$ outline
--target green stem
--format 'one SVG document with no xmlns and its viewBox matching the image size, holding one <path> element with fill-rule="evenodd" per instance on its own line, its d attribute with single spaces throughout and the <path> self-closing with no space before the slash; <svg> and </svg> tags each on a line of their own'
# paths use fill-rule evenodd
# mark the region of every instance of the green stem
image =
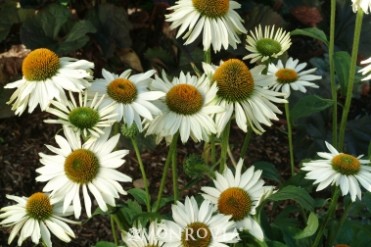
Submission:
<svg viewBox="0 0 371 247">
<path fill-rule="evenodd" d="M 226 164 L 227 158 L 227 154 L 229 142 L 229 137 L 231 124 L 231 120 L 229 120 L 222 134 L 221 141 L 221 152 L 219 172 L 223 173 Z"/>
<path fill-rule="evenodd" d="M 150 203 L 151 200 L 149 191 L 148 182 L 148 181 L 144 167 L 141 157 L 140 152 L 138 147 L 137 142 L 135 138 L 131 138 L 131 141 L 136 154 L 142 177 L 144 183 L 144 187 L 146 194 L 147 198 L 146 202 L 147 212 L 151 212 L 151 208 Z"/>
<path fill-rule="evenodd" d="M 211 52 L 210 48 L 204 52 L 204 59 L 205 63 L 206 63 L 210 64 L 211 62 Z"/>
<path fill-rule="evenodd" d="M 336 209 L 338 199 L 340 195 L 340 189 L 337 185 L 335 188 L 335 190 L 332 196 L 328 211 L 326 217 L 324 221 L 321 225 L 319 230 L 318 231 L 313 244 L 312 243 L 312 247 L 317 247 L 319 244 L 322 237 L 323 233 L 326 228 L 329 221 L 333 215 Z"/>
<path fill-rule="evenodd" d="M 287 128 L 288 132 L 287 132 L 289 147 L 290 164 L 291 170 L 291 176 L 294 176 L 295 174 L 294 154 L 293 148 L 292 133 L 291 119 L 290 116 L 289 103 L 285 103 L 285 111 L 287 124 Z"/>
<path fill-rule="evenodd" d="M 353 43 L 351 60 L 349 72 L 349 76 L 348 80 L 346 96 L 344 108 L 342 114 L 339 133 L 339 141 L 338 148 L 340 152 L 343 151 L 344 145 L 345 133 L 347 120 L 350 108 L 352 98 L 353 88 L 355 78 L 356 68 L 360 38 L 363 17 L 363 13 L 362 9 L 359 9 L 356 16 L 356 20 L 355 27 Z"/>
<path fill-rule="evenodd" d="M 350 201 L 348 205 L 345 207 L 344 212 L 343 212 L 340 220 L 336 227 L 336 229 L 335 231 L 330 238 L 329 243 L 328 241 L 329 246 L 333 246 L 333 243 L 337 236 L 339 231 L 347 218 L 350 210 L 353 204 L 351 201 Z"/>
<path fill-rule="evenodd" d="M 110 221 L 112 234 L 114 241 L 115 245 L 118 245 L 118 238 L 116 230 L 114 217 L 112 214 L 110 217 Z"/>
<path fill-rule="evenodd" d="M 172 172 L 173 186 L 173 190 L 174 202 L 176 202 L 179 198 L 178 180 L 177 165 L 177 153 L 176 144 L 178 139 L 179 133 L 178 133 L 173 136 L 173 141 L 175 146 L 173 147 L 171 159 L 172 161 Z"/>
<path fill-rule="evenodd" d="M 173 149 L 176 149 L 177 142 L 177 138 L 174 137 L 177 135 L 175 135 L 172 140 L 171 144 L 170 144 L 167 156 L 165 163 L 163 172 L 161 180 L 159 189 L 155 206 L 155 211 L 158 211 L 160 204 L 164 188 L 168 173 L 170 163 L 172 159 L 172 153 L 174 152 Z"/>
<path fill-rule="evenodd" d="M 329 57 L 330 73 L 330 77 L 331 93 L 333 102 L 332 115 L 332 143 L 336 149 L 337 146 L 338 138 L 337 133 L 338 129 L 337 104 L 337 88 L 335 80 L 335 66 L 334 59 L 335 27 L 336 5 L 337 0 L 331 0 L 331 7 L 330 26 L 330 30 L 329 51 Z"/>
<path fill-rule="evenodd" d="M 248 149 L 248 147 L 250 143 L 251 139 L 253 135 L 253 132 L 250 126 L 249 126 L 246 134 L 244 140 L 241 150 L 240 154 L 240 158 L 244 158 Z"/>
</svg>

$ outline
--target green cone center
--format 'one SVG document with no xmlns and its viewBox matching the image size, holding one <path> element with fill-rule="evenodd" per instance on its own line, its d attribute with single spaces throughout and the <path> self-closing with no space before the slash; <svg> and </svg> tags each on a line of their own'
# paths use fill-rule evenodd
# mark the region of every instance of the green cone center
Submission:
<svg viewBox="0 0 371 247">
<path fill-rule="evenodd" d="M 280 43 L 278 41 L 268 38 L 263 38 L 259 40 L 258 40 L 256 44 L 256 48 L 261 55 L 266 56 L 270 57 L 281 52 L 282 48 Z"/>
<path fill-rule="evenodd" d="M 244 218 L 250 213 L 252 205 L 252 201 L 250 197 L 246 191 L 241 188 L 237 187 L 231 187 L 222 192 L 218 200 L 218 209 L 220 213 L 227 215 L 232 215 L 232 219 L 236 221 L 242 220 Z"/>
<path fill-rule="evenodd" d="M 292 69 L 286 68 L 282 68 L 284 69 L 279 69 L 275 74 L 276 77 L 278 82 L 282 84 L 291 83 L 297 81 L 298 77 L 298 75 L 296 71 Z"/>
<path fill-rule="evenodd" d="M 137 89 L 134 83 L 133 84 L 130 80 L 123 78 L 118 78 L 114 80 L 107 86 L 107 92 L 108 96 L 117 102 L 125 104 L 131 104 L 137 97 Z"/>
<path fill-rule="evenodd" d="M 183 231 L 181 235 L 181 237 L 182 247 L 206 247 L 210 245 L 212 239 L 212 235 L 210 230 L 208 226 L 205 224 L 201 222 L 194 222 L 192 223 L 187 225 Z"/>
<path fill-rule="evenodd" d="M 217 95 L 221 98 L 230 102 L 240 102 L 250 97 L 254 90 L 254 80 L 252 75 L 249 69 L 244 62 L 238 59 L 229 59 L 219 66 L 216 70 L 214 74 L 213 79 L 217 82 L 218 90 Z"/>
<path fill-rule="evenodd" d="M 229 9 L 229 0 L 192 0 L 193 5 L 197 11 L 201 13 L 203 15 L 208 17 L 213 18 L 221 17 L 227 14 Z"/>
<path fill-rule="evenodd" d="M 33 51 L 28 54 L 23 61 L 22 66 L 22 72 L 26 80 L 31 81 L 44 81 L 48 79 L 53 77 L 57 73 L 59 68 L 60 68 L 60 64 L 59 57 L 52 51 L 44 48 L 40 48 Z"/>
<path fill-rule="evenodd" d="M 100 118 L 99 113 L 97 110 L 87 107 L 79 107 L 74 109 L 70 112 L 68 117 L 70 122 L 75 126 L 79 128 L 80 129 L 88 129 L 92 128 L 99 122 Z"/>
<path fill-rule="evenodd" d="M 75 183 L 84 184 L 91 182 L 96 176 L 99 170 L 99 160 L 93 152 L 89 150 L 85 149 L 77 149 L 70 153 L 67 157 L 65 161 L 64 168 L 66 176 Z"/>
<path fill-rule="evenodd" d="M 360 161 L 355 157 L 351 155 L 340 153 L 332 158 L 331 162 L 333 169 L 344 175 L 353 175 L 358 173 L 361 167 Z"/>
<path fill-rule="evenodd" d="M 29 197 L 26 203 L 26 211 L 29 216 L 34 219 L 39 220 L 44 220 L 49 218 L 52 214 L 53 208 L 50 202 L 50 201 L 49 197 L 45 194 L 41 192 L 37 192 L 35 193 Z"/>
<path fill-rule="evenodd" d="M 192 85 L 186 84 L 177 84 L 168 91 L 166 95 L 166 103 L 169 109 L 174 112 L 179 114 L 186 115 L 191 115 L 196 113 L 200 111 L 203 105 L 204 100 L 202 95 L 196 87 Z"/>
</svg>

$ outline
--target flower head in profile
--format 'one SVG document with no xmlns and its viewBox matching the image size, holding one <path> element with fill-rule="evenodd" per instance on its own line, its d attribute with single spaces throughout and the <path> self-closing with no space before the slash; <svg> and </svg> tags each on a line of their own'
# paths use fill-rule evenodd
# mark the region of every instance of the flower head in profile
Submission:
<svg viewBox="0 0 371 247">
<path fill-rule="evenodd" d="M 104 133 L 105 128 L 110 128 L 116 120 L 116 109 L 112 103 L 103 107 L 99 107 L 104 99 L 105 95 L 98 97 L 97 93 L 93 99 L 88 101 L 87 93 L 83 96 L 80 92 L 78 98 L 78 104 L 76 101 L 73 94 L 69 93 L 70 100 L 58 101 L 53 100 L 50 106 L 46 111 L 60 118 L 58 119 L 48 119 L 43 121 L 47 123 L 60 124 L 71 129 L 86 139 L 90 137 L 97 138 Z"/>
<path fill-rule="evenodd" d="M 264 62 L 268 60 L 275 59 L 279 58 L 284 52 L 288 50 L 291 45 L 291 41 L 290 34 L 281 28 L 275 30 L 275 26 L 265 26 L 264 33 L 260 24 L 259 26 L 255 28 L 255 32 L 251 31 L 248 33 L 246 40 L 247 43 L 246 48 L 251 54 L 247 55 L 242 59 L 251 59 L 251 63 L 259 62 Z"/>
<path fill-rule="evenodd" d="M 141 117 L 148 120 L 152 120 L 154 115 L 158 115 L 162 112 L 152 103 L 164 95 L 163 93 L 158 91 L 149 91 L 148 87 L 152 80 L 151 76 L 155 74 L 155 70 L 150 70 L 144 73 L 139 73 L 131 76 L 131 70 L 125 70 L 122 74 L 118 75 L 109 72 L 103 68 L 102 72 L 103 78 L 95 80 L 92 85 L 88 90 L 88 95 L 93 96 L 97 93 L 102 95 L 105 94 L 106 96 L 102 103 L 102 107 L 109 105 L 113 102 L 116 109 L 117 115 L 116 120 L 121 121 L 129 127 L 134 123 L 137 125 L 139 131 L 143 130 Z"/>
<path fill-rule="evenodd" d="M 256 209 L 259 205 L 261 201 L 273 192 L 273 188 L 270 186 L 264 186 L 264 182 L 261 178 L 262 170 L 254 170 L 253 166 L 242 173 L 243 160 L 241 158 L 238 163 L 234 175 L 230 168 L 226 168 L 222 174 L 216 172 L 216 179 L 212 182 L 214 182 L 215 187 L 202 187 L 203 195 L 204 199 L 211 201 L 217 208 L 217 211 L 221 214 L 231 216 L 233 221 L 235 221 L 237 229 L 245 230 L 249 231 L 251 235 L 260 240 L 264 238 L 263 232 L 261 227 L 252 216 L 256 214 Z"/>
<path fill-rule="evenodd" d="M 330 152 L 319 152 L 316 154 L 323 159 L 321 159 L 303 163 L 302 170 L 307 171 L 305 179 L 314 180 L 314 184 L 318 186 L 316 190 L 318 191 L 322 190 L 330 185 L 340 186 L 341 191 L 343 196 L 350 194 L 351 200 L 355 201 L 357 196 L 360 200 L 362 195 L 360 185 L 371 192 L 371 167 L 364 165 L 370 163 L 370 160 L 361 159 L 363 155 L 357 157 L 343 153 L 339 153 L 330 143 L 324 142 Z"/>
<path fill-rule="evenodd" d="M 363 73 L 361 74 L 365 77 L 361 79 L 363 80 L 361 81 L 366 81 L 371 79 L 371 57 L 367 59 L 362 61 L 361 62 L 362 66 L 363 64 L 367 64 L 366 66 L 359 70 L 359 73 Z"/>
<path fill-rule="evenodd" d="M 205 71 L 212 79 L 218 87 L 216 103 L 220 106 L 227 110 L 223 112 L 217 113 L 215 118 L 217 127 L 217 134 L 221 134 L 232 117 L 235 112 L 235 117 L 238 127 L 246 133 L 249 125 L 255 133 L 261 134 L 265 131 L 262 125 L 272 126 L 271 120 L 278 120 L 276 114 L 282 113 L 274 103 L 286 103 L 287 101 L 283 98 L 284 94 L 280 92 L 276 92 L 267 88 L 267 86 L 273 83 L 274 79 L 273 75 L 263 75 L 262 72 L 266 67 L 262 65 L 257 66 L 250 70 L 242 60 L 236 59 L 230 59 L 223 62 L 218 66 L 211 65 L 203 63 L 203 67 Z"/>
<path fill-rule="evenodd" d="M 211 45 L 214 51 L 220 51 L 223 45 L 224 50 L 231 46 L 236 49 L 238 43 L 240 43 L 240 39 L 238 35 L 242 33 L 246 33 L 246 30 L 242 24 L 243 20 L 235 10 L 240 8 L 241 5 L 236 1 L 224 0 L 178 0 L 175 5 L 169 8 L 173 12 L 165 16 L 168 22 L 172 22 L 170 28 L 174 29 L 179 27 L 177 34 L 177 38 L 181 36 L 185 41 L 186 45 L 194 42 L 198 37 L 202 35 L 203 50 L 208 50 Z"/>
<path fill-rule="evenodd" d="M 269 63 L 268 70 L 267 74 L 272 75 L 277 79 L 269 86 L 276 91 L 281 91 L 286 94 L 286 98 L 290 96 L 291 90 L 298 90 L 304 93 L 307 91 L 306 87 L 318 88 L 320 86 L 310 81 L 320 80 L 322 76 L 315 75 L 316 68 L 306 70 L 302 70 L 306 67 L 307 63 L 299 63 L 299 59 L 294 59 L 290 57 L 284 66 L 280 59 L 277 64 Z"/>
<path fill-rule="evenodd" d="M 12 227 L 8 241 L 9 246 L 14 239 L 19 234 L 18 243 L 17 241 L 18 246 L 22 245 L 23 241 L 30 236 L 33 243 L 38 244 L 41 239 L 46 246 L 51 247 L 52 245 L 50 232 L 52 232 L 56 237 L 65 242 L 70 242 L 71 238 L 75 237 L 75 234 L 67 223 L 74 224 L 79 223 L 71 220 L 64 217 L 72 215 L 73 212 L 70 206 L 63 214 L 62 209 L 62 204 L 49 195 L 40 192 L 36 192 L 29 197 L 20 197 L 12 195 L 6 195 L 7 198 L 16 202 L 17 204 L 0 208 L 0 219 L 3 219 L 0 224 L 5 227 Z"/>
<path fill-rule="evenodd" d="M 7 104 L 12 104 L 12 110 L 15 110 L 15 114 L 20 115 L 24 112 L 27 107 L 29 113 L 33 112 L 37 105 L 40 105 L 41 110 L 45 111 L 52 99 L 60 100 L 65 98 L 65 90 L 75 92 L 80 92 L 91 85 L 88 81 L 92 79 L 92 71 L 94 64 L 85 60 L 78 60 L 73 58 L 65 57 L 59 58 L 53 51 L 43 48 L 42 48 L 31 51 L 24 59 L 22 65 L 22 71 L 23 77 L 19 80 L 8 84 L 3 88 L 16 88 Z"/>
<path fill-rule="evenodd" d="M 63 200 L 63 210 L 67 210 L 68 206 L 72 203 L 75 217 L 79 218 L 81 214 L 81 210 L 80 191 L 82 190 L 85 208 L 88 217 L 91 217 L 91 209 L 92 203 L 88 191 L 93 195 L 97 202 L 100 209 L 104 211 L 108 211 L 107 204 L 115 207 L 115 199 L 119 197 L 119 193 L 125 196 L 126 192 L 118 182 L 129 182 L 133 179 L 117 170 L 124 162 L 123 157 L 128 154 L 128 150 L 118 150 L 114 151 L 119 140 L 119 134 L 109 138 L 109 132 L 106 130 L 104 134 L 97 139 L 90 139 L 82 144 L 79 136 L 69 128 L 64 128 L 65 138 L 57 134 L 55 140 L 59 147 L 54 147 L 46 144 L 47 148 L 55 154 L 51 155 L 40 153 L 40 163 L 44 165 L 35 171 L 41 175 L 36 177 L 36 181 L 47 182 L 42 191 L 49 192 L 54 196 Z"/>
<path fill-rule="evenodd" d="M 163 221 L 162 228 L 163 232 L 158 235 L 164 243 L 165 247 L 177 246 L 188 247 L 203 247 L 226 246 L 227 243 L 235 243 L 239 241 L 239 235 L 234 225 L 233 221 L 230 221 L 230 217 L 222 214 L 214 214 L 213 206 L 206 200 L 202 202 L 200 208 L 198 205 L 194 197 L 186 197 L 184 204 L 178 201 L 176 204 L 172 205 L 172 216 L 174 221 Z"/>
<path fill-rule="evenodd" d="M 352 8 L 354 13 L 356 13 L 359 9 L 363 9 L 362 10 L 365 14 L 369 14 L 369 12 L 371 9 L 371 0 L 352 0 Z"/>
<path fill-rule="evenodd" d="M 163 246 L 163 242 L 158 239 L 159 232 L 161 231 L 161 227 L 159 223 L 154 221 L 149 224 L 148 230 L 145 228 L 139 223 L 137 227 L 133 227 L 131 228 L 126 232 L 122 234 L 122 238 L 124 242 L 127 246 L 140 247 L 161 247 Z"/>
<path fill-rule="evenodd" d="M 215 85 L 210 86 L 210 82 L 206 75 L 199 77 L 181 72 L 179 77 L 174 77 L 170 82 L 164 72 L 161 78 L 157 76 L 152 84 L 152 89 L 163 91 L 166 95 L 162 107 L 163 113 L 150 122 L 147 130 L 147 134 L 155 134 L 164 137 L 172 136 L 179 132 L 182 143 L 188 142 L 189 137 L 196 141 L 207 140 L 210 133 L 216 133 L 215 123 L 212 118 L 215 113 L 225 110 L 213 103 L 217 89 Z"/>
</svg>

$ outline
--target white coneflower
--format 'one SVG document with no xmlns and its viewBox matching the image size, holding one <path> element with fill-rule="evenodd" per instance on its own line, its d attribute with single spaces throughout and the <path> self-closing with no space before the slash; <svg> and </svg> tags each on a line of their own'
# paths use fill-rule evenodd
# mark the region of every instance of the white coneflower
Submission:
<svg viewBox="0 0 371 247">
<path fill-rule="evenodd" d="M 370 160 L 361 159 L 363 155 L 357 157 L 344 153 L 340 153 L 329 143 L 325 142 L 326 145 L 330 153 L 324 152 L 318 152 L 317 155 L 324 159 L 315 160 L 308 162 L 304 162 L 301 169 L 308 172 L 305 177 L 306 179 L 313 180 L 316 186 L 318 183 L 317 191 L 322 190 L 330 185 L 340 186 L 341 191 L 343 196 L 349 194 L 350 194 L 352 201 L 355 201 L 357 196 L 360 200 L 362 196 L 360 186 L 361 185 L 367 190 L 371 192 L 371 167 L 364 165 L 370 163 Z"/>
<path fill-rule="evenodd" d="M 172 22 L 170 28 L 174 29 L 179 27 L 177 37 L 183 36 L 181 37 L 186 40 L 185 44 L 192 44 L 201 34 L 202 38 L 203 49 L 208 50 L 211 45 L 214 51 L 220 51 L 223 45 L 224 50 L 231 46 L 236 49 L 238 43 L 240 43 L 240 39 L 238 35 L 242 33 L 246 33 L 246 30 L 242 23 L 242 19 L 235 10 L 240 8 L 241 5 L 236 1 L 222 0 L 178 0 L 169 10 L 174 11 L 166 16 L 167 22 Z"/>
<path fill-rule="evenodd" d="M 41 240 L 46 246 L 51 247 L 52 245 L 50 233 L 51 232 L 59 239 L 65 242 L 70 242 L 71 238 L 75 237 L 75 234 L 67 223 L 75 224 L 79 223 L 68 219 L 64 217 L 74 214 L 71 207 L 67 208 L 63 214 L 62 204 L 48 195 L 40 192 L 36 192 L 29 197 L 21 197 L 10 195 L 5 196 L 9 199 L 17 202 L 17 204 L 0 208 L 0 219 L 3 219 L 0 224 L 5 227 L 12 227 L 8 241 L 9 246 L 18 233 L 19 235 L 17 244 L 20 246 L 26 238 L 30 237 L 33 243 L 38 244 Z"/>
<path fill-rule="evenodd" d="M 312 74 L 316 71 L 316 68 L 306 70 L 302 70 L 306 67 L 307 63 L 299 63 L 299 59 L 294 59 L 290 57 L 284 66 L 280 59 L 277 64 L 269 63 L 268 70 L 267 74 L 272 75 L 277 79 L 269 86 L 276 91 L 281 91 L 286 94 L 286 97 L 290 97 L 291 89 L 296 91 L 297 90 L 306 93 L 306 87 L 318 88 L 319 86 L 311 81 L 319 80 L 323 77 L 316 75 Z"/>
<path fill-rule="evenodd" d="M 158 223 L 154 221 L 149 224 L 148 230 L 139 224 L 137 227 L 133 227 L 131 228 L 126 232 L 122 234 L 122 238 L 125 244 L 129 247 L 161 247 L 163 246 L 163 242 L 158 239 L 158 235 L 161 229 L 161 227 Z"/>
<path fill-rule="evenodd" d="M 359 73 L 363 73 L 361 74 L 365 77 L 361 79 L 363 80 L 361 81 L 366 81 L 371 79 L 371 57 L 367 59 L 362 61 L 361 62 L 362 65 L 367 64 L 365 67 L 359 70 Z"/>
<path fill-rule="evenodd" d="M 352 8 L 354 13 L 356 13 L 359 9 L 363 9 L 362 10 L 365 14 L 369 14 L 369 12 L 371 9 L 371 1 L 369 0 L 352 0 Z"/>
<path fill-rule="evenodd" d="M 51 155 L 40 153 L 40 163 L 44 165 L 35 171 L 41 175 L 36 177 L 36 181 L 47 182 L 42 191 L 49 192 L 54 196 L 63 200 L 64 211 L 72 203 L 74 210 L 75 217 L 79 218 L 81 213 L 81 209 L 80 191 L 82 190 L 85 208 L 88 217 L 91 217 L 91 209 L 92 203 L 88 191 L 93 195 L 97 202 L 100 209 L 104 211 L 108 210 L 107 204 L 115 207 L 115 200 L 121 194 L 125 195 L 127 193 L 118 182 L 129 182 L 133 180 L 127 175 L 116 170 L 126 161 L 122 158 L 128 153 L 128 150 L 118 150 L 114 151 L 119 140 L 119 134 L 109 138 L 109 132 L 105 131 L 103 135 L 97 139 L 90 139 L 82 144 L 80 137 L 70 129 L 65 127 L 64 132 L 66 138 L 56 134 L 55 138 L 59 147 L 55 147 L 47 145 L 47 148 L 55 154 Z"/>
<path fill-rule="evenodd" d="M 73 58 L 65 57 L 60 58 L 52 51 L 44 48 L 40 48 L 29 53 L 23 61 L 22 68 L 23 78 L 15 82 L 7 84 L 4 88 L 17 88 L 9 100 L 8 104 L 12 104 L 12 110 L 15 110 L 15 114 L 20 115 L 24 112 L 28 105 L 28 113 L 32 113 L 38 104 L 39 104 L 42 111 L 45 111 L 52 99 L 60 100 L 65 97 L 65 90 L 75 92 L 80 92 L 91 85 L 88 80 L 92 79 L 92 71 L 94 64 L 85 60 L 78 60 Z"/>
<path fill-rule="evenodd" d="M 275 26 L 265 26 L 264 33 L 260 24 L 259 26 L 255 28 L 255 34 L 252 30 L 248 33 L 246 40 L 247 43 L 246 48 L 251 54 L 247 55 L 242 59 L 251 59 L 251 63 L 259 61 L 264 62 L 268 60 L 273 58 L 275 59 L 282 55 L 286 51 L 288 50 L 291 45 L 291 41 L 290 34 L 281 28 L 275 30 Z"/>
</svg>

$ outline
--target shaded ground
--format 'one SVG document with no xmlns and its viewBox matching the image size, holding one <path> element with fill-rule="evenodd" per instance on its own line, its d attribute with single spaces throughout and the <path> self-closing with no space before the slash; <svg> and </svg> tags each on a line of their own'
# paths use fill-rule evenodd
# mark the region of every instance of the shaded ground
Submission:
<svg viewBox="0 0 371 247">
<path fill-rule="evenodd" d="M 50 153 L 44 145 L 49 144 L 54 145 L 54 137 L 60 126 L 47 124 L 43 123 L 43 119 L 49 118 L 47 113 L 36 112 L 31 114 L 26 113 L 19 117 L 11 117 L 0 120 L 0 205 L 1 207 L 10 203 L 5 197 L 6 194 L 21 196 L 29 196 L 33 193 L 41 190 L 44 185 L 43 183 L 37 183 L 34 179 L 36 175 L 35 169 L 40 166 L 38 152 Z M 280 171 L 286 174 L 289 170 L 287 159 L 286 135 L 280 131 L 281 124 L 276 123 L 274 127 L 270 129 L 262 136 L 255 136 L 252 138 L 248 154 L 246 157 L 246 164 L 260 160 L 270 161 L 277 165 Z M 80 226 L 73 226 L 76 235 L 77 237 L 67 246 L 90 246 L 95 244 L 99 240 L 112 241 L 109 220 L 101 216 L 97 216 Z M 167 152 L 167 148 L 162 144 L 151 150 L 143 150 L 143 161 L 146 166 L 146 171 L 151 181 L 151 191 L 155 198 L 161 177 L 162 173 L 162 168 Z M 126 158 L 127 162 L 120 170 L 128 174 L 135 180 L 140 178 L 140 173 L 136 160 L 134 152 L 131 152 Z M 194 152 L 199 153 L 202 148 L 202 144 L 189 143 L 185 146 L 178 145 L 179 164 L 186 155 Z M 232 150 L 238 153 L 244 137 L 243 133 L 234 127 L 231 133 L 231 142 Z M 0 246 L 8 246 L 7 241 L 9 234 L 8 229 L 0 228 Z M 200 184 L 196 184 L 191 190 L 181 190 L 183 195 L 197 193 Z M 181 164 L 179 166 L 180 175 L 179 182 L 181 187 L 187 182 L 187 178 L 183 175 Z M 54 246 L 65 246 L 66 244 L 53 237 Z M 171 180 L 168 179 L 167 187 L 164 193 L 171 193 Z M 123 184 L 126 190 L 134 186 L 131 184 Z M 23 246 L 32 246 L 31 241 L 27 240 Z M 210 182 L 205 179 L 202 184 Z M 123 201 L 127 198 L 119 198 Z M 87 220 L 83 216 L 82 221 Z"/>
</svg>

